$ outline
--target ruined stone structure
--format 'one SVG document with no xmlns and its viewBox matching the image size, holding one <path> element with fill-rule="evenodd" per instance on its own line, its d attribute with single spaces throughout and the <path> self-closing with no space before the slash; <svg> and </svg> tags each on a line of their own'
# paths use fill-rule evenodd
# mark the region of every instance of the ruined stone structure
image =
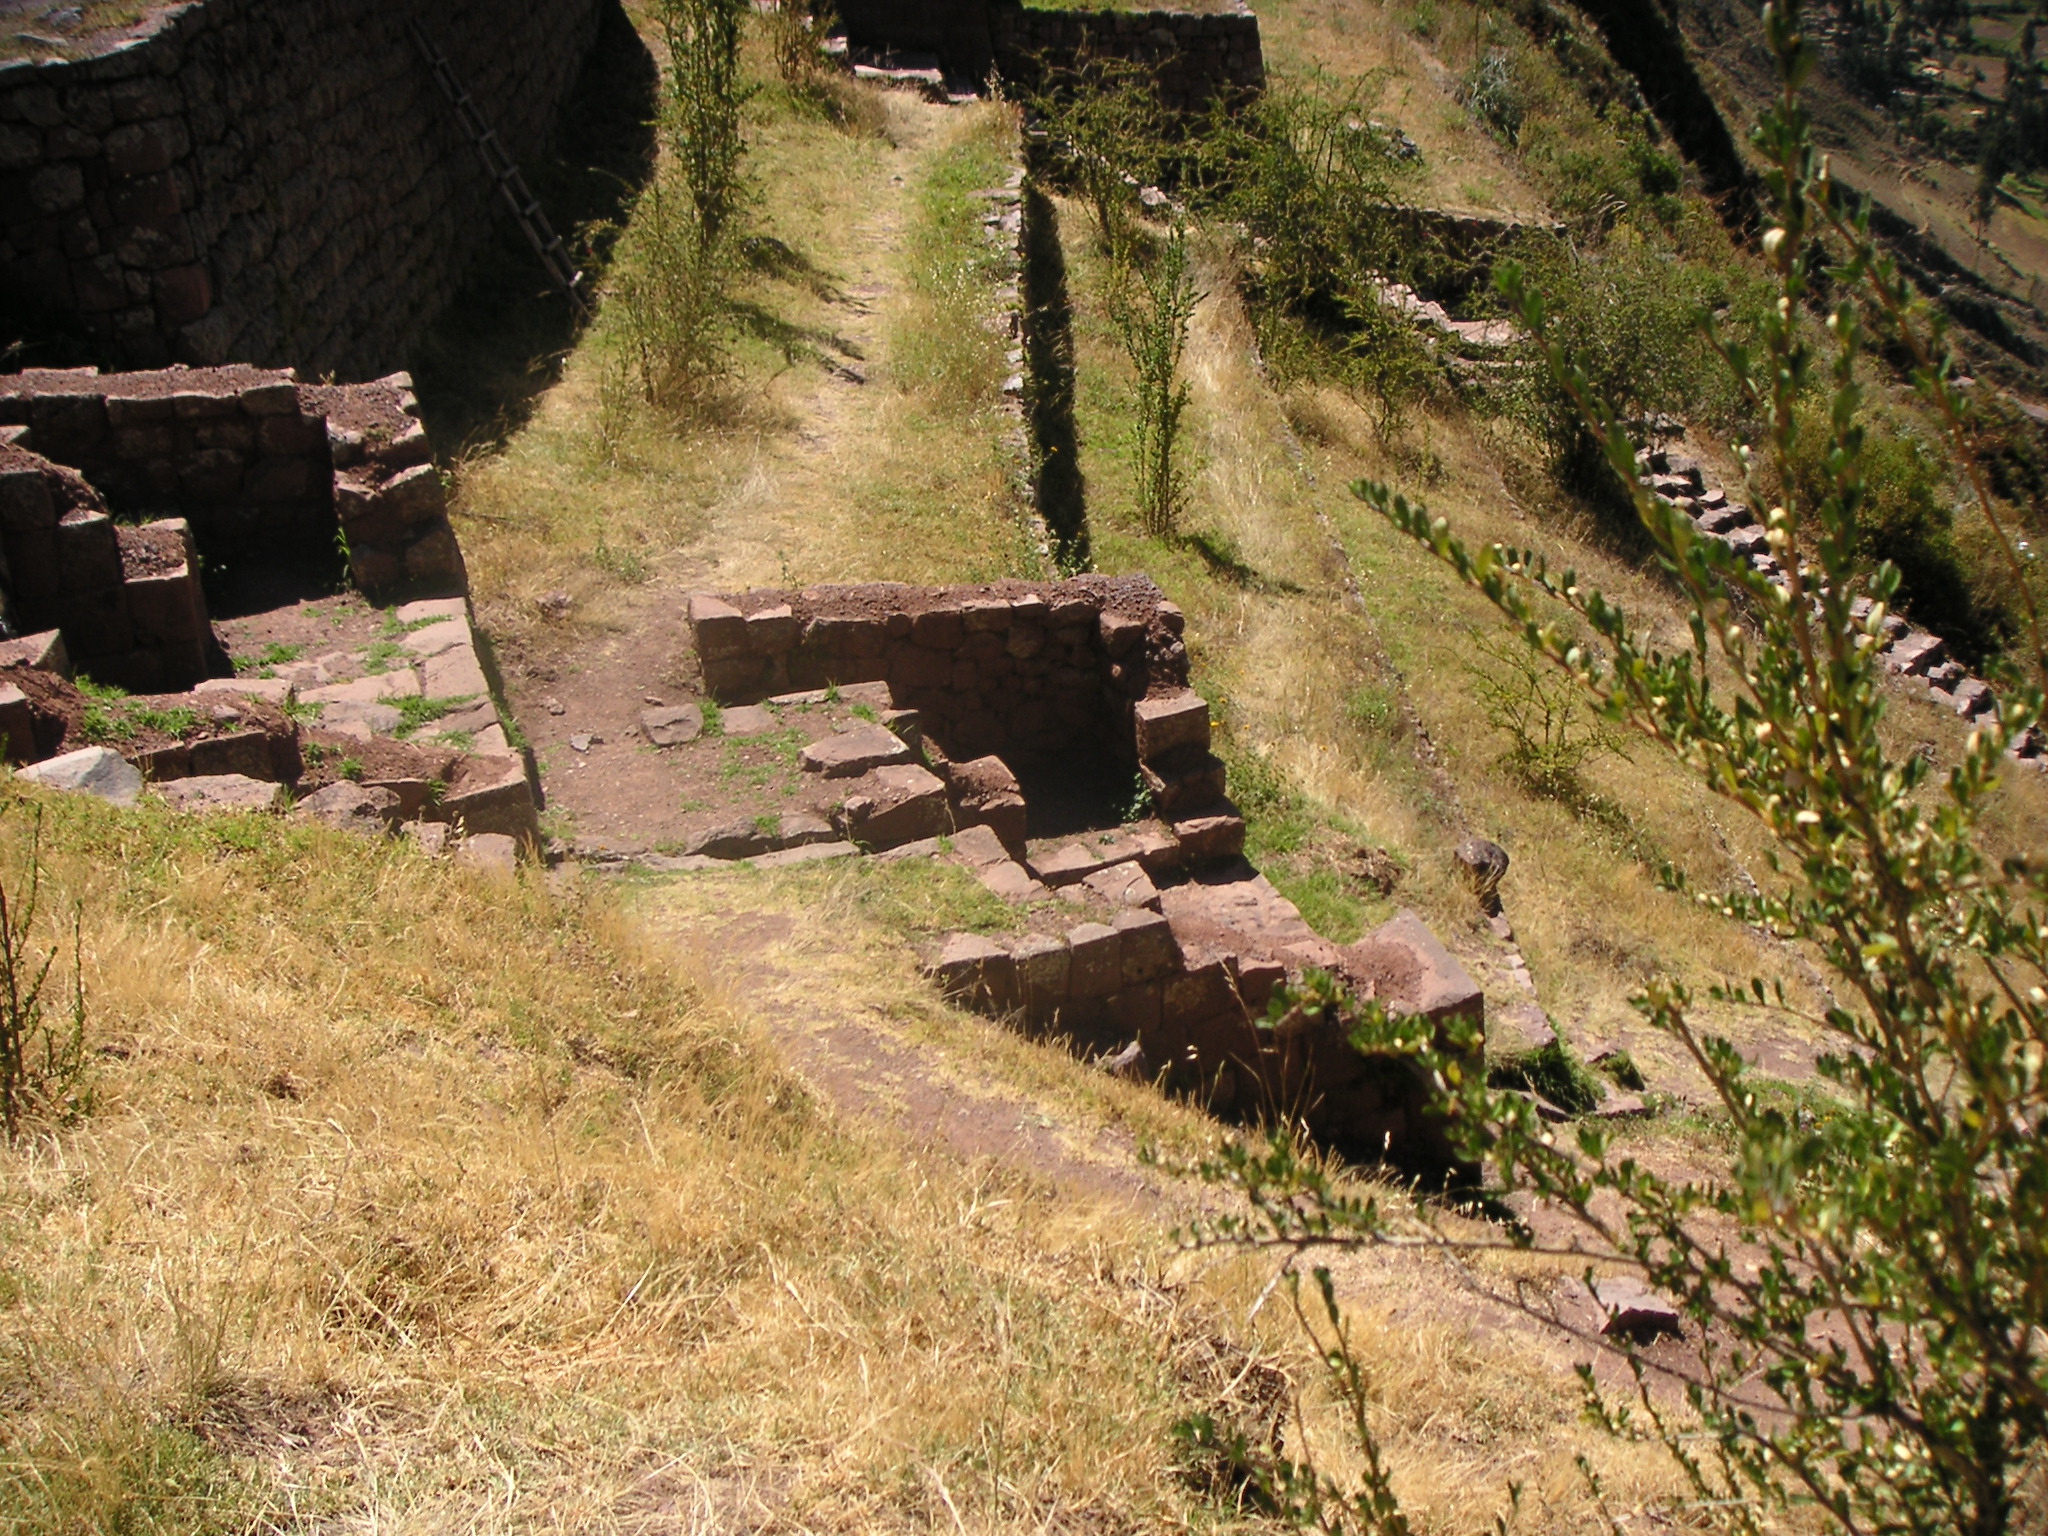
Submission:
<svg viewBox="0 0 2048 1536">
<path fill-rule="evenodd" d="M 85 368 L 0 375 L 0 426 L 15 446 L 76 474 L 99 511 L 127 523 L 170 517 L 184 519 L 198 554 L 219 565 L 264 558 L 339 562 L 338 537 L 345 543 L 352 579 L 373 596 L 462 591 L 461 555 L 446 517 L 443 487 L 405 374 L 363 385 L 306 385 L 291 372 L 235 367 L 108 374 Z M 16 631 L 62 627 L 75 659 L 125 650 L 119 625 L 97 634 L 76 596 L 104 584 L 73 562 L 56 558 L 57 541 L 76 539 L 71 520 L 23 504 L 0 523 L 0 593 L 12 598 Z M 175 681 L 186 669 L 173 665 L 162 675 Z"/>
<path fill-rule="evenodd" d="M 1026 87 L 1037 85 L 1047 72 L 1084 56 L 1125 60 L 1147 66 L 1158 80 L 1162 102 L 1172 110 L 1201 110 L 1216 98 L 1261 89 L 1265 80 L 1257 17 L 1245 10 L 1209 15 L 1178 11 L 1052 10 L 1019 5 L 1015 0 L 848 0 L 837 9 L 853 44 L 878 48 L 911 49 L 936 55 L 947 74 L 969 82 L 982 82 L 992 70 L 1006 81 Z"/>
<path fill-rule="evenodd" d="M 1147 577 L 929 588 L 889 584 L 691 596 L 689 614 L 707 692 L 736 714 L 765 698 L 784 707 L 857 693 L 874 720 L 804 747 L 802 766 L 846 785 L 829 819 L 840 836 L 886 858 L 929 855 L 964 864 L 991 892 L 1032 915 L 1023 934 L 1000 938 L 954 933 L 929 957 L 927 971 L 957 1000 L 1125 1061 L 1220 1110 L 1295 1116 L 1346 1146 L 1442 1162 L 1449 1150 L 1427 1108 L 1432 1092 L 1403 1062 L 1360 1055 L 1335 1019 L 1264 1018 L 1277 986 L 1315 969 L 1340 977 L 1354 995 L 1437 1020 L 1484 1022 L 1482 993 L 1416 917 L 1405 913 L 1353 946 L 1337 946 L 1318 936 L 1283 895 L 1243 861 L 1244 822 L 1226 796 L 1226 766 L 1211 752 L 1209 706 L 1190 686 L 1182 614 Z M 1064 841 L 1030 839 L 1029 767 L 1050 758 L 1140 773 L 1157 817 Z M 741 826 L 712 833 L 683 868 L 732 857 L 812 858 L 830 851 Z"/>
<path fill-rule="evenodd" d="M 41 344 L 36 359 L 132 368 L 247 362 L 301 368 L 308 377 L 372 378 L 404 365 L 409 346 L 447 304 L 496 216 L 496 193 L 407 30 L 419 18 L 515 158 L 540 151 L 598 33 L 602 0 L 446 0 L 427 8 L 380 0 L 202 0 L 164 6 L 107 52 L 74 62 L 0 64 L 0 340 L 24 337 Z"/>
</svg>

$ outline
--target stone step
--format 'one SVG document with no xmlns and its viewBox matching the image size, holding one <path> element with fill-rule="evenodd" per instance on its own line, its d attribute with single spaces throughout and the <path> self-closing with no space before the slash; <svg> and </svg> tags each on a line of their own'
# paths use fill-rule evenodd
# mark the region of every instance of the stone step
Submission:
<svg viewBox="0 0 2048 1536">
<path fill-rule="evenodd" d="M 1168 819 L 1198 811 L 1225 798 L 1226 765 L 1205 747 L 1188 744 L 1140 764 L 1141 774 L 1157 812 Z"/>
</svg>

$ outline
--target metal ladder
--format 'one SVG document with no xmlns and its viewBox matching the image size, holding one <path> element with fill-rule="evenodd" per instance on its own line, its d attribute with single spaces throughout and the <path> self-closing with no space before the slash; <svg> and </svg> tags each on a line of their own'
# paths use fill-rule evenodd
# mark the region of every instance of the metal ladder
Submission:
<svg viewBox="0 0 2048 1536">
<path fill-rule="evenodd" d="M 451 65 L 416 18 L 409 23 L 413 39 L 490 175 L 552 281 L 568 298 L 579 322 L 587 322 L 592 314 L 581 290 L 583 274 L 574 267 L 559 236 L 554 231 L 540 205 L 527 186 L 517 165 L 481 114 Z"/>
</svg>

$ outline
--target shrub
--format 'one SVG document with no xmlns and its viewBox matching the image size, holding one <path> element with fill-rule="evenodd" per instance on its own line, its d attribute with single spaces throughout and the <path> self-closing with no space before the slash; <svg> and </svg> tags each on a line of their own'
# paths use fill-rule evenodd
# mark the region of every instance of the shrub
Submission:
<svg viewBox="0 0 2048 1536">
<path fill-rule="evenodd" d="M 1061 173 L 1087 203 L 1100 249 L 1116 255 L 1126 238 L 1140 188 L 1158 182 L 1166 155 L 1166 123 L 1151 74 L 1128 61 L 1085 55 L 1054 75 L 1034 98 L 1031 107 L 1043 125 L 1059 159 Z"/>
<path fill-rule="evenodd" d="M 86 1017 L 78 918 L 73 914 L 70 995 L 59 1023 L 50 989 L 59 945 L 38 953 L 35 936 L 41 895 L 41 809 L 34 807 L 26 850 L 26 870 L 15 875 L 13 888 L 0 876 L 0 1130 L 10 1142 L 18 1137 L 28 1120 L 39 1115 L 78 1113 L 86 1107 L 84 1034 Z M 0 808 L 0 816 L 23 814 L 19 803 Z"/>
<path fill-rule="evenodd" d="M 1828 1112 L 1812 1113 L 1756 1080 L 1735 1046 L 1701 1028 L 1685 985 L 1654 978 L 1635 1002 L 1709 1082 L 1730 1128 L 1726 1165 L 1682 1182 L 1642 1166 L 1594 1123 L 1560 1139 L 1523 1103 L 1488 1092 L 1423 1021 L 1361 1014 L 1360 1045 L 1409 1054 L 1437 1077 L 1454 1138 L 1580 1227 L 1567 1252 L 1633 1270 L 1677 1302 L 1689 1323 L 1685 1408 L 1652 1391 L 1640 1346 L 1617 1341 L 1637 1376 L 1633 1409 L 1609 1401 L 1582 1366 L 1588 1409 L 1615 1432 L 1660 1440 L 1693 1487 L 1694 1509 L 1746 1533 L 1790 1523 L 1921 1536 L 1995 1536 L 2042 1527 L 2048 1384 L 2042 1365 L 2048 1274 L 2048 987 L 2048 858 L 1989 854 L 1977 827 L 2010 748 L 2041 714 L 2048 662 L 2037 615 L 2028 614 L 2033 666 L 1939 785 L 1920 755 L 1888 756 L 1879 643 L 1897 569 L 1865 573 L 1859 551 L 1868 447 L 1856 374 L 1864 305 L 1894 328 L 1919 362 L 1913 381 L 1960 448 L 1969 417 L 1934 322 L 1815 153 L 1799 89 L 1815 58 L 1792 6 L 1770 5 L 1763 22 L 1785 89 L 1755 136 L 1776 210 L 1763 244 L 1783 307 L 1765 316 L 1755 348 L 1724 352 L 1742 400 L 1763 424 L 1753 453 L 1774 462 L 1789 489 L 1769 518 L 1782 587 L 1644 492 L 1634 506 L 1693 605 L 1692 644 L 1674 654 L 1652 649 L 1621 610 L 1523 550 L 1467 548 L 1423 508 L 1364 482 L 1354 490 L 1493 603 L 1534 652 L 1579 684 L 1604 713 L 1697 772 L 1706 788 L 1756 817 L 1774 845 L 1779 890 L 1697 899 L 1818 954 L 1838 979 L 1819 1024 L 1835 1046 L 1819 1063 Z M 1327 1269 L 1314 1272 L 1335 1341 L 1324 1356 L 1363 1456 L 1363 1485 L 1342 1488 L 1308 1467 L 1269 1458 L 1259 1484 L 1293 1519 L 1329 1530 L 1406 1531 Z M 1250 1194 L 1257 1220 L 1224 1232 L 1271 1242 L 1374 1241 L 1390 1233 L 1377 1203 L 1344 1195 L 1282 1135 L 1261 1155 L 1235 1146 L 1211 1170 Z M 1569 358 L 1523 273 L 1507 271 L 1503 283 L 1618 477 L 1629 476 L 1633 450 L 1617 410 Z M 1832 277 L 1826 361 L 1801 327 L 1817 233 L 1845 255 Z M 1788 463 L 1806 433 L 1824 440 L 1825 478 L 1802 491 Z M 1785 990 L 1760 978 L 1709 997 L 1783 1010 Z M 1875 606 L 1857 618 L 1851 604 L 1866 586 Z"/>
<path fill-rule="evenodd" d="M 1186 494 L 1186 473 L 1180 450 L 1183 420 L 1192 393 L 1179 371 L 1192 317 L 1200 298 L 1191 269 L 1186 229 L 1178 224 L 1148 260 L 1133 259 L 1121 267 L 1112 299 L 1112 316 L 1120 342 L 1136 374 L 1135 429 L 1136 498 L 1143 526 L 1154 537 L 1173 538 Z"/>
</svg>

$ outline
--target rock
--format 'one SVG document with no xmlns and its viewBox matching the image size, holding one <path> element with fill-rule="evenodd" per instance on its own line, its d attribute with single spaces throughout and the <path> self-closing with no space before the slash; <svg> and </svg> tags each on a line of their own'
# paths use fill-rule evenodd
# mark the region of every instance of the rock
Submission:
<svg viewBox="0 0 2048 1536">
<path fill-rule="evenodd" d="M 703 730 L 703 715 L 701 707 L 692 704 L 643 710 L 640 716 L 641 729 L 655 747 L 666 747 L 687 744 L 697 739 Z"/>
<path fill-rule="evenodd" d="M 467 599 L 460 597 L 413 601 L 399 606 L 395 615 L 400 625 L 410 626 L 432 620 L 451 619 L 466 619 L 468 615 Z"/>
<path fill-rule="evenodd" d="M 398 730 L 404 718 L 397 708 L 389 704 L 352 701 L 329 702 L 321 708 L 319 723 L 325 729 L 342 730 L 351 725 L 360 725 L 366 734 L 390 735 Z"/>
<path fill-rule="evenodd" d="M 1946 657 L 1946 645 L 1942 638 L 1925 631 L 1912 631 L 1892 645 L 1885 654 L 1885 661 L 1890 670 L 1909 675 L 1924 673 Z"/>
<path fill-rule="evenodd" d="M 1457 845 L 1454 855 L 1483 910 L 1490 913 L 1499 910 L 1498 888 L 1509 867 L 1510 860 L 1506 850 L 1496 843 L 1484 838 L 1468 837 Z"/>
<path fill-rule="evenodd" d="M 585 733 L 570 735 L 568 743 L 571 749 L 580 754 L 587 754 L 599 738 L 592 734 Z"/>
<path fill-rule="evenodd" d="M 489 696 L 489 684 L 476 653 L 465 632 L 463 639 L 465 643 L 452 647 L 426 659 L 424 666 L 424 695 L 434 699 L 469 699 Z"/>
<path fill-rule="evenodd" d="M 1083 880 L 1083 887 L 1098 898 L 1118 907 L 1158 909 L 1160 899 L 1159 891 L 1137 860 L 1127 860 L 1095 872 Z"/>
<path fill-rule="evenodd" d="M 802 770 L 833 778 L 855 777 L 886 765 L 908 763 L 911 759 L 910 749 L 899 737 L 879 725 L 864 723 L 805 746 L 799 754 L 799 763 Z"/>
<path fill-rule="evenodd" d="M 444 819 L 472 837 L 484 832 L 503 833 L 533 847 L 539 846 L 538 814 L 523 759 L 513 753 L 478 752 L 461 759 L 449 788 L 440 799 L 438 819 Z M 479 748 L 485 743 L 479 735 Z"/>
<path fill-rule="evenodd" d="M 1047 885 L 1055 887 L 1077 884 L 1114 863 L 1124 862 L 1127 856 L 1121 850 L 1092 847 L 1085 843 L 1075 840 L 1033 861 L 1031 867 L 1034 874 Z"/>
<path fill-rule="evenodd" d="M 721 732 L 728 737 L 745 737 L 770 733 L 780 728 L 780 720 L 767 708 L 760 705 L 745 705 L 726 708 L 721 715 Z"/>
<path fill-rule="evenodd" d="M 1588 1117 L 1596 1120 L 1614 1120 L 1646 1117 L 1652 1112 L 1645 1100 L 1639 1095 L 1627 1092 L 1610 1091 L 1590 1113 Z"/>
<path fill-rule="evenodd" d="M 1173 822 L 1172 826 L 1185 862 L 1194 865 L 1236 858 L 1242 854 L 1246 831 L 1244 820 L 1233 808 Z"/>
<path fill-rule="evenodd" d="M 923 838 L 948 834 L 954 829 L 944 783 L 927 770 L 912 763 L 878 767 L 855 783 L 857 787 L 840 806 L 835 820 L 848 840 L 877 851 Z"/>
<path fill-rule="evenodd" d="M 1528 1002 L 1517 1002 L 1503 1007 L 1487 1020 L 1487 1044 L 1498 1053 L 1515 1055 L 1556 1043 L 1557 1036 L 1551 1021 L 1539 1005 Z"/>
<path fill-rule="evenodd" d="M 420 696 L 419 680 L 409 666 L 382 673 L 372 674 L 347 683 L 332 684 L 307 690 L 300 695 L 305 702 L 322 704 L 343 702 L 358 703 L 373 703 L 396 698 Z"/>
<path fill-rule="evenodd" d="M 240 677 L 207 679 L 196 684 L 191 691 L 196 696 L 224 696 L 257 699 L 280 707 L 292 701 L 297 689 L 289 679 L 281 677 L 263 678 Z"/>
<path fill-rule="evenodd" d="M 956 819 L 963 825 L 979 824 L 991 829 L 1010 858 L 1020 860 L 1025 856 L 1027 805 L 1014 773 L 1001 758 L 992 755 L 953 764 L 947 781 Z"/>
<path fill-rule="evenodd" d="M 1098 1064 L 1108 1074 L 1126 1081 L 1141 1083 L 1149 1082 L 1154 1074 L 1140 1040 L 1133 1040 L 1115 1055 L 1103 1058 Z"/>
<path fill-rule="evenodd" d="M 1341 952 L 1343 971 L 1357 983 L 1364 986 L 1392 1012 L 1421 1015 L 1439 1024 L 1458 1016 L 1484 1025 L 1484 998 L 1480 988 L 1415 913 L 1405 908 L 1389 922 Z"/>
<path fill-rule="evenodd" d="M 752 821 L 738 820 L 707 829 L 691 836 L 684 843 L 685 856 L 703 856 L 729 860 L 755 857 L 773 851 L 775 840 Z"/>
<path fill-rule="evenodd" d="M 1200 695 L 1190 690 L 1166 696 L 1141 699 L 1133 707 L 1133 720 L 1138 753 L 1141 761 L 1150 761 L 1177 747 L 1192 745 L 1206 751 L 1210 740 L 1209 705 Z"/>
<path fill-rule="evenodd" d="M 1012 956 L 999 944 L 982 936 L 957 932 L 945 938 L 936 954 L 924 966 L 925 974 L 936 980 L 947 997 L 970 1004 L 1001 1009 L 1014 1003 L 1016 993 L 1016 974 Z"/>
<path fill-rule="evenodd" d="M 1122 935 L 1112 927 L 1096 923 L 1083 923 L 1068 931 L 1067 941 L 1070 958 L 1068 976 L 1069 995 L 1077 999 L 1105 997 L 1121 989 Z"/>
<path fill-rule="evenodd" d="M 299 802 L 293 815 L 338 830 L 373 836 L 381 836 L 393 830 L 399 822 L 401 803 L 399 795 L 393 791 L 342 781 L 324 787 Z"/>
<path fill-rule="evenodd" d="M 972 868 L 979 869 L 994 865 L 1012 862 L 1009 852 L 992 829 L 984 825 L 968 825 L 960 828 L 952 838 L 952 850 L 955 856 Z"/>
<path fill-rule="evenodd" d="M 974 872 L 984 887 L 1004 901 L 1019 905 L 1043 898 L 1049 894 L 1048 888 L 1033 878 L 1025 866 L 1005 858 L 976 866 Z"/>
<path fill-rule="evenodd" d="M 454 862 L 460 867 L 495 877 L 510 877 L 516 874 L 518 845 L 511 836 L 497 833 L 482 833 L 465 838 L 455 851 Z"/>
<path fill-rule="evenodd" d="M 829 843 L 836 840 L 837 834 L 825 818 L 809 812 L 785 813 L 778 822 L 778 840 L 783 849 Z"/>
<path fill-rule="evenodd" d="M 404 824 L 402 832 L 414 842 L 422 854 L 431 858 L 438 858 L 446 852 L 450 837 L 450 829 L 446 824 L 435 822 L 415 821 Z"/>
<path fill-rule="evenodd" d="M 861 850 L 851 842 L 835 841 L 801 845 L 782 849 L 759 856 L 753 861 L 758 868 L 771 869 L 858 856 Z"/>
<path fill-rule="evenodd" d="M 249 812 L 268 812 L 278 809 L 286 794 L 283 784 L 235 774 L 184 777 L 155 785 L 155 793 L 173 809 L 198 813 Z"/>
<path fill-rule="evenodd" d="M 34 756 L 36 751 L 34 715 L 26 695 L 19 687 L 12 684 L 0 684 L 0 759 L 19 764 Z"/>
<path fill-rule="evenodd" d="M 1593 1287 L 1595 1300 L 1609 1317 L 1602 1329 L 1604 1335 L 1625 1338 L 1637 1344 L 1647 1343 L 1658 1337 L 1681 1337 L 1683 1331 L 1682 1316 L 1677 1307 L 1657 1295 L 1634 1277 L 1615 1277 L 1596 1280 Z"/>
<path fill-rule="evenodd" d="M 552 696 L 542 699 L 542 707 L 548 715 L 558 717 L 566 714 L 566 706 Z"/>
<path fill-rule="evenodd" d="M 89 794 L 120 806 L 134 805 L 143 785 L 143 776 L 117 752 L 105 747 L 95 746 L 64 754 L 16 771 L 17 779 L 51 788 Z"/>
</svg>

